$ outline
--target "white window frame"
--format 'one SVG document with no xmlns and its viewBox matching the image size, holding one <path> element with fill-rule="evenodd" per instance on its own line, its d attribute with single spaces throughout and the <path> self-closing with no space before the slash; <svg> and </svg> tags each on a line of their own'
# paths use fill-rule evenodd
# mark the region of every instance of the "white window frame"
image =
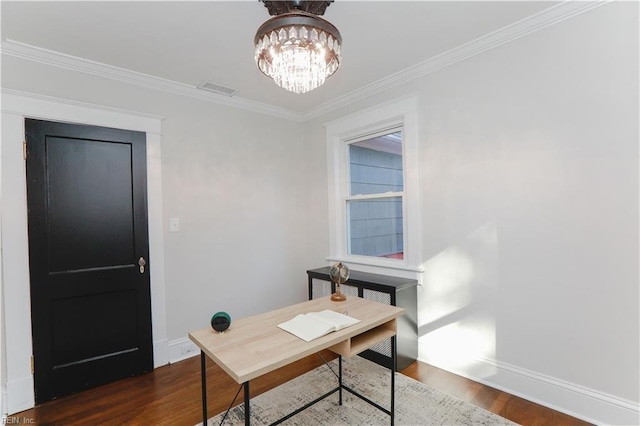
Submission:
<svg viewBox="0 0 640 426">
<path fill-rule="evenodd" d="M 330 252 L 327 260 L 331 262 L 340 262 L 357 265 L 355 269 L 371 272 L 417 278 L 423 270 L 421 266 L 421 245 L 418 136 L 417 100 L 414 96 L 372 108 L 325 124 L 327 148 L 329 227 Z M 348 249 L 347 220 L 347 200 L 355 198 L 349 194 L 349 164 L 348 145 L 365 136 L 402 126 L 403 138 L 403 194 L 403 259 L 392 259 L 380 257 L 349 254 Z"/>
</svg>

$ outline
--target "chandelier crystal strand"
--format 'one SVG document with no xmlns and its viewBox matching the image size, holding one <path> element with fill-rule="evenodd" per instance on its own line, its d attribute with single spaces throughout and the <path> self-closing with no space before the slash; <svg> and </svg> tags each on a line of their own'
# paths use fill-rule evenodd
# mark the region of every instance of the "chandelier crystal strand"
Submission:
<svg viewBox="0 0 640 426">
<path fill-rule="evenodd" d="M 323 84 L 327 78 L 336 71 L 340 63 L 340 52 L 341 36 L 335 27 L 326 21 L 312 14 L 301 12 L 294 12 L 275 17 L 263 24 L 258 31 L 255 38 L 255 59 L 259 69 L 266 75 L 270 77 L 280 86 L 289 91 L 300 94 L 313 90 Z"/>
</svg>

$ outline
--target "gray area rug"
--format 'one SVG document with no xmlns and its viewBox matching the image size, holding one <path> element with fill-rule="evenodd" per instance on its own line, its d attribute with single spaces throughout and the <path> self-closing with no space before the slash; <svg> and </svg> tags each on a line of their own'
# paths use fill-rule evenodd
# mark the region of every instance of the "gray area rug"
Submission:
<svg viewBox="0 0 640 426">
<path fill-rule="evenodd" d="M 516 425 L 510 421 L 471 404 L 440 392 L 404 375 L 396 373 L 395 409 L 395 425 L 474 425 L 499 426 Z M 323 365 L 278 387 L 251 399 L 251 423 L 256 425 L 269 424 L 327 392 L 337 386 L 337 379 L 327 366 Z M 343 406 L 338 405 L 338 396 L 337 392 L 284 422 L 284 425 L 317 426 L 336 425 L 390 425 L 390 419 L 388 415 L 347 392 L 343 390 Z M 357 356 L 343 361 L 343 383 L 347 386 L 386 408 L 390 407 L 390 370 Z M 225 420 L 224 425 L 244 425 L 244 411 L 241 403 L 232 409 Z M 219 425 L 224 412 L 208 420 L 209 425 Z M 333 360 L 330 364 L 337 374 L 337 361 Z M 242 402 L 242 392 L 238 398 Z"/>
</svg>

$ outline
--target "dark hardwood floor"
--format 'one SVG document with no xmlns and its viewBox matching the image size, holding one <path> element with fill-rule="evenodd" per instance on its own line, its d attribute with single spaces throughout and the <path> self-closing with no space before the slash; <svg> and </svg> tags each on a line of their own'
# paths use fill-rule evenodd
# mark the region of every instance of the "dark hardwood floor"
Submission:
<svg viewBox="0 0 640 426">
<path fill-rule="evenodd" d="M 39 405 L 32 409 L 16 414 L 5 420 L 5 424 L 66 425 L 194 425 L 201 421 L 200 360 L 198 356 L 177 363 L 161 367 L 149 373 L 120 381 Z M 453 396 L 467 401 L 523 425 L 586 425 L 589 424 L 539 405 L 472 381 L 420 362 L 415 362 L 405 369 L 402 373 Z M 211 415 L 225 410 L 240 386 L 209 360 L 207 370 L 209 400 L 208 409 Z M 275 371 L 251 382 L 251 397 L 264 392 L 322 364 L 319 357 L 314 355 Z M 332 358 L 331 353 L 324 353 L 325 358 Z"/>
</svg>

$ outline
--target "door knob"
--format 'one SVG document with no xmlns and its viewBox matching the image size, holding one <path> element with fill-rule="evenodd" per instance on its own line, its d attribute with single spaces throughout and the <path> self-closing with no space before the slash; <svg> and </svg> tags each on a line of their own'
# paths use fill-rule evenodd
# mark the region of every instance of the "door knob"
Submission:
<svg viewBox="0 0 640 426">
<path fill-rule="evenodd" d="M 141 274 L 144 273 L 145 269 L 146 262 L 144 258 L 145 257 L 140 257 L 138 261 L 139 269 L 139 270 Z"/>
</svg>

